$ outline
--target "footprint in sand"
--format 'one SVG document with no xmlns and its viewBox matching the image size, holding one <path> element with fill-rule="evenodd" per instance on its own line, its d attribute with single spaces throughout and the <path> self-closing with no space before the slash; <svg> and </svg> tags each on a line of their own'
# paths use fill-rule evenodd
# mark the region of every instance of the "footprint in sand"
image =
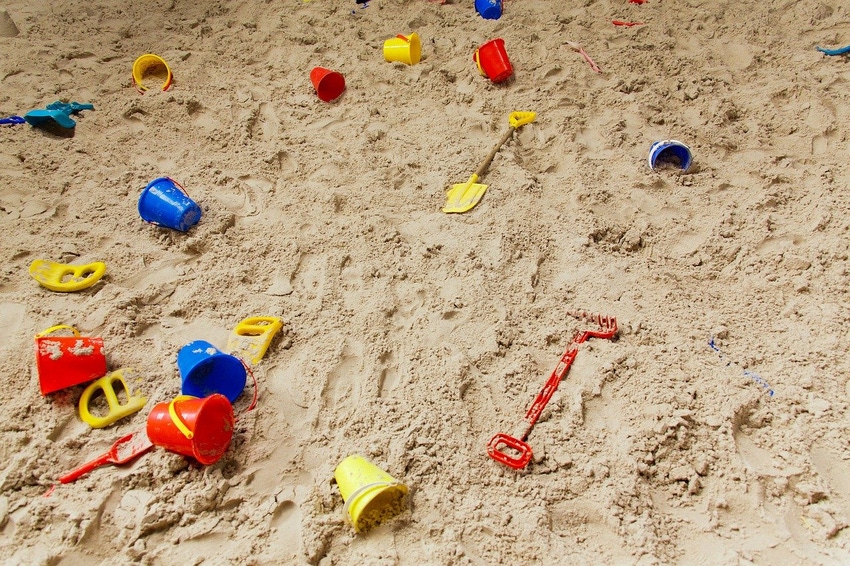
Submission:
<svg viewBox="0 0 850 566">
<path fill-rule="evenodd" d="M 285 559 L 293 560 L 299 555 L 301 535 L 301 512 L 295 501 L 285 500 L 279 503 L 273 513 L 270 523 L 273 533 L 269 539 L 269 547 L 274 549 L 273 554 L 276 559 Z"/>
<path fill-rule="evenodd" d="M 324 256 L 313 254 L 303 254 L 300 259 L 291 280 L 293 290 L 304 300 L 321 303 L 324 292 L 326 268 L 326 260 Z"/>
<path fill-rule="evenodd" d="M 826 482 L 830 489 L 830 497 L 835 498 L 835 502 L 839 504 L 846 517 L 850 519 L 850 465 L 839 457 L 832 454 L 826 448 L 816 444 L 811 448 L 810 457 L 815 469 L 822 479 Z"/>
<path fill-rule="evenodd" d="M 277 140 L 280 129 L 280 122 L 275 113 L 273 107 L 263 101 L 253 112 L 247 122 L 247 129 L 249 137 L 255 140 L 262 141 L 273 141 Z"/>
<path fill-rule="evenodd" d="M 389 398 L 393 396 L 393 393 L 398 384 L 400 374 L 398 365 L 395 360 L 394 352 L 386 352 L 379 357 L 379 362 L 384 367 L 380 370 L 378 385 L 378 396 L 381 398 Z"/>
<path fill-rule="evenodd" d="M 369 379 L 372 374 L 364 370 L 362 351 L 362 344 L 350 343 L 344 345 L 335 362 L 328 365 L 331 369 L 326 373 L 325 380 L 320 396 L 320 407 L 314 428 L 319 431 L 334 431 L 338 434 L 344 424 L 348 422 L 351 415 L 358 409 L 363 392 L 366 388 L 365 380 Z"/>
<path fill-rule="evenodd" d="M 0 336 L 0 352 L 13 350 L 17 345 L 13 342 L 22 329 L 26 313 L 26 308 L 23 304 L 15 303 L 0 303 L 0 326 L 5 330 Z"/>
<path fill-rule="evenodd" d="M 266 178 L 252 175 L 242 175 L 237 177 L 239 182 L 234 191 L 230 188 L 217 192 L 217 198 L 227 209 L 235 215 L 237 224 L 243 224 L 256 221 L 265 216 L 261 213 L 267 210 L 267 196 L 274 187 L 274 182 Z"/>
</svg>

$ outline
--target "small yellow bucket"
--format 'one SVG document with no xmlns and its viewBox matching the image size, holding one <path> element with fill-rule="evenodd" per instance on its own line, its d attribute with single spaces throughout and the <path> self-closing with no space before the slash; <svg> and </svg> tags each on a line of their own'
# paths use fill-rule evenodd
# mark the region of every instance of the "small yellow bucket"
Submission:
<svg viewBox="0 0 850 566">
<path fill-rule="evenodd" d="M 149 88 L 142 83 L 147 78 L 155 77 L 162 81 L 161 90 L 165 91 L 171 86 L 173 79 L 173 75 L 171 70 L 166 61 L 161 57 L 157 55 L 148 53 L 140 56 L 136 59 L 133 65 L 132 72 L 133 83 L 139 92 L 143 93 Z"/>
<path fill-rule="evenodd" d="M 409 65 L 413 65 L 419 62 L 421 57 L 421 41 L 417 33 L 413 32 L 410 36 L 398 35 L 394 38 L 389 39 L 384 42 L 383 52 L 386 61 L 391 62 L 398 61 Z"/>
<path fill-rule="evenodd" d="M 344 459 L 335 470 L 334 475 L 344 501 L 344 512 L 357 532 L 363 532 L 400 513 L 404 508 L 403 502 L 409 488 L 360 455 L 351 455 Z"/>
</svg>

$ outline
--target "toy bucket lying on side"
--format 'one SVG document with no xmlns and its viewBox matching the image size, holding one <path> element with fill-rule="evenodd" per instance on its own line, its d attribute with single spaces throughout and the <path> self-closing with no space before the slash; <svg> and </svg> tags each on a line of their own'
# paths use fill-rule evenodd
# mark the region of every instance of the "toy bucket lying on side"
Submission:
<svg viewBox="0 0 850 566">
<path fill-rule="evenodd" d="M 76 328 L 65 325 L 58 325 L 49 328 L 35 336 L 35 346 L 36 362 L 41 392 L 44 395 L 69 387 L 90 381 L 107 374 L 107 368 L 102 337 L 82 337 Z M 62 329 L 71 331 L 74 336 L 52 336 L 53 333 Z"/>
<path fill-rule="evenodd" d="M 404 511 L 403 500 L 408 491 L 406 486 L 360 455 L 353 455 L 344 459 L 335 470 L 334 475 L 344 501 L 344 512 L 356 531 L 363 532 Z"/>
<path fill-rule="evenodd" d="M 484 76 L 488 77 L 492 82 L 497 83 L 503 82 L 509 78 L 513 73 L 513 69 L 505 48 L 505 44 L 503 38 L 496 38 L 485 43 L 475 50 L 473 55 L 473 59 L 477 65 L 480 73 Z"/>
<path fill-rule="evenodd" d="M 172 71 L 165 60 L 159 56 L 154 54 L 143 54 L 136 59 L 132 68 L 132 74 L 133 82 L 139 92 L 143 93 L 149 89 L 143 83 L 145 78 L 157 77 L 162 81 L 161 90 L 165 91 L 171 86 L 173 79 Z"/>
<path fill-rule="evenodd" d="M 185 233 L 200 220 L 202 212 L 198 204 L 193 201 L 179 184 L 167 177 L 161 177 L 150 182 L 143 191 L 138 202 L 138 210 L 142 219 L 150 223 L 180 231 Z"/>
<path fill-rule="evenodd" d="M 481 17 L 488 19 L 499 19 L 502 14 L 502 0 L 475 0 L 475 8 Z"/>
<path fill-rule="evenodd" d="M 243 391 L 247 381 L 247 371 L 245 366 L 239 358 L 222 352 L 206 341 L 198 340 L 183 346 L 179 351 L 177 357 L 177 364 L 181 375 L 182 383 L 181 392 L 185 395 L 190 395 L 196 397 L 206 397 L 215 393 L 223 394 L 231 403 L 235 401 Z"/>
<path fill-rule="evenodd" d="M 390 38 L 384 42 L 383 53 L 386 61 L 391 62 L 398 61 L 410 65 L 415 65 L 421 60 L 421 41 L 419 35 L 415 32 L 407 36 L 399 34 L 394 38 Z"/>
<path fill-rule="evenodd" d="M 148 437 L 153 444 L 179 454 L 192 457 L 202 464 L 209 465 L 219 460 L 226 452 L 232 438 L 234 421 L 232 406 L 225 396 L 218 394 L 203 398 L 181 395 L 169 402 L 158 403 L 148 416 L 146 429 Z"/>
<path fill-rule="evenodd" d="M 340 96 L 345 89 L 345 79 L 341 73 L 322 67 L 314 67 L 311 71 L 310 78 L 318 97 L 325 102 L 331 102 Z"/>
<path fill-rule="evenodd" d="M 690 148 L 685 144 L 677 140 L 670 140 L 655 141 L 650 148 L 648 162 L 651 169 L 655 170 L 663 165 L 667 165 L 681 168 L 684 172 L 690 168 L 692 161 L 692 154 Z"/>
</svg>

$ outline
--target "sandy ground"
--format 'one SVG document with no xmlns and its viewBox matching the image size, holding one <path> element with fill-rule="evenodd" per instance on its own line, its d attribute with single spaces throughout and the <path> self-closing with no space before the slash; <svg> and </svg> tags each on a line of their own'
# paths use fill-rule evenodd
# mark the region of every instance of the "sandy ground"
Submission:
<svg viewBox="0 0 850 566">
<path fill-rule="evenodd" d="M 24 125 L 0 127 L 0 374 L 0 548 L 7 564 L 755 564 L 850 564 L 850 397 L 848 347 L 850 57 L 827 57 L 814 48 L 850 44 L 850 7 L 844 0 L 744 1 L 509 0 L 499 21 L 479 18 L 471 0 L 373 0 L 367 9 L 343 0 L 6 2 L 0 29 L 0 116 L 19 115 L 57 100 L 91 102 L 96 109 L 79 113 L 73 138 Z M 259 405 L 245 413 L 251 390 L 234 403 L 240 419 L 226 455 L 208 467 L 158 447 L 127 467 L 107 466 L 49 492 L 61 474 L 105 451 L 116 438 L 142 428 L 151 407 L 180 393 L 175 353 L 197 338 L 222 348 L 238 321 L 256 315 L 279 316 L 285 324 L 257 369 Z M 42 397 L 33 356 L 33 335 L 57 323 L 103 338 L 109 369 L 135 368 L 134 387 L 149 398 L 145 409 L 105 429 L 91 429 L 77 414 L 82 385 Z M 528 439 L 535 457 L 525 471 L 515 471 L 487 457 L 486 444 L 496 432 L 513 432 L 572 337 L 588 324 L 566 314 L 575 308 L 617 317 L 617 338 L 587 341 Z M 332 471 L 344 457 L 361 453 L 411 488 L 403 514 L 364 535 L 353 533 Z M 201 206 L 204 217 L 186 234 L 142 222 L 136 204 L 146 183 L 161 175 L 175 178 Z M 501 149 L 483 179 L 490 187 L 478 207 L 461 216 L 441 213 L 447 187 L 467 179 L 508 126 L 508 114 L 517 109 L 539 113 Z M 108 275 L 87 291 L 49 292 L 27 274 L 36 258 L 74 264 L 104 261 Z M 176 79 L 170 91 L 139 94 L 129 80 L 134 59 L 150 51 L 168 60 Z M 471 56 L 477 45 L 503 37 L 515 74 L 500 86 L 479 75 Z M 695 155 L 690 171 L 649 170 L 646 159 L 652 141 L 682 139 Z M 413 66 L 383 61 L 383 40 L 415 31 L 423 38 L 422 61 Z M 332 104 L 317 99 L 308 74 L 318 64 L 343 73 L 348 89 Z M 580 42 L 603 71 L 597 74 L 566 42 Z M 644 22 L 628 29 L 612 20 Z"/>
</svg>

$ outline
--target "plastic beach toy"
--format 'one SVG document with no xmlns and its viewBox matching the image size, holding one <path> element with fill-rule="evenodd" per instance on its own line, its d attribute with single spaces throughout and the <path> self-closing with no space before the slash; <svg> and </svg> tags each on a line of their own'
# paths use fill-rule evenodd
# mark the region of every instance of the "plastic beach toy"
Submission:
<svg viewBox="0 0 850 566">
<path fill-rule="evenodd" d="M 32 262 L 29 268 L 30 275 L 43 286 L 53 291 L 60 292 L 71 292 L 80 290 L 90 287 L 102 278 L 106 271 L 106 265 L 100 261 L 77 266 L 45 260 L 37 259 Z"/>
<path fill-rule="evenodd" d="M 215 394 L 202 399 L 190 396 L 180 395 L 171 401 L 157 404 L 148 416 L 146 428 L 147 434 L 153 444 L 182 455 L 193 457 L 202 464 L 207 465 L 215 463 L 225 454 L 232 438 L 234 421 L 232 405 L 224 395 Z"/>
<path fill-rule="evenodd" d="M 144 431 L 136 431 L 120 438 L 112 444 L 109 450 L 92 460 L 65 474 L 59 478 L 60 483 L 64 484 L 72 482 L 100 466 L 107 464 L 125 464 L 148 452 L 153 446 Z"/>
<path fill-rule="evenodd" d="M 536 117 L 536 112 L 526 111 L 514 111 L 509 116 L 509 123 L 510 127 L 484 160 L 465 183 L 455 184 L 447 191 L 446 203 L 442 211 L 448 213 L 461 213 L 469 211 L 476 206 L 489 186 L 477 182 L 487 169 L 500 148 L 510 139 L 516 129 L 533 121 Z"/>
<path fill-rule="evenodd" d="M 598 329 L 587 329 L 576 333 L 568 345 L 549 378 L 528 409 L 521 425 L 522 433 L 514 436 L 503 433 L 498 433 L 492 437 L 487 446 L 487 451 L 491 458 L 514 469 L 522 469 L 529 463 L 533 455 L 532 450 L 527 441 L 532 429 L 563 378 L 568 372 L 578 352 L 578 345 L 593 337 L 611 340 L 617 332 L 617 323 L 614 317 L 573 311 L 572 315 L 587 320 L 594 320 L 598 325 Z"/>
<path fill-rule="evenodd" d="M 83 337 L 75 327 L 57 324 L 35 335 L 35 346 L 36 364 L 41 394 L 45 395 L 69 387 L 90 381 L 105 375 L 107 370 L 102 337 Z M 55 336 L 54 333 L 61 330 L 69 330 L 73 336 Z"/>
<path fill-rule="evenodd" d="M 663 163 L 666 163 L 679 166 L 684 171 L 688 170 L 692 162 L 692 155 L 688 146 L 681 142 L 676 140 L 664 140 L 653 143 L 649 152 L 648 161 L 650 168 L 654 170 Z"/>
<path fill-rule="evenodd" d="M 485 76 L 495 83 L 499 83 L 508 79 L 513 73 L 513 69 L 505 49 L 504 39 L 500 38 L 496 38 L 481 45 L 473 54 L 473 58 L 481 74 Z"/>
<path fill-rule="evenodd" d="M 74 113 L 84 110 L 94 110 L 93 104 L 75 102 L 67 103 L 57 101 L 47 105 L 46 109 L 38 109 L 27 112 L 23 117 L 26 122 L 35 127 L 47 125 L 48 122 L 53 121 L 63 128 L 70 129 L 75 128 L 76 122 L 69 116 Z"/>
<path fill-rule="evenodd" d="M 79 407 L 81 419 L 94 428 L 103 428 L 142 409 L 147 401 L 146 397 L 132 395 L 124 377 L 124 369 L 119 369 L 98 379 L 85 388 L 79 400 Z M 91 400 L 97 390 L 101 390 L 107 402 L 108 408 L 108 414 L 101 416 L 92 414 L 90 406 Z M 114 382 L 120 382 L 127 400 L 124 404 L 120 402 L 114 388 Z"/>
<path fill-rule="evenodd" d="M 238 324 L 230 334 L 225 350 L 230 354 L 254 364 L 259 363 L 265 354 L 274 337 L 283 326 L 280 318 L 258 316 L 246 318 Z"/>
<path fill-rule="evenodd" d="M 499 19 L 502 14 L 502 0 L 475 0 L 475 9 L 484 19 Z"/>
<path fill-rule="evenodd" d="M 202 215 L 201 209 L 197 203 L 191 199 L 181 185 L 169 177 L 161 177 L 150 182 L 141 193 L 138 204 L 138 210 L 142 219 L 153 224 L 183 232 L 187 231 L 199 221 Z"/>
<path fill-rule="evenodd" d="M 0 119 L 0 125 L 13 125 L 22 124 L 26 122 L 25 118 L 18 116 L 15 115 Z"/>
<path fill-rule="evenodd" d="M 414 32 L 408 36 L 398 35 L 394 38 L 389 39 L 384 42 L 383 53 L 386 61 L 391 62 L 398 61 L 410 65 L 415 65 L 421 60 L 421 41 L 419 35 Z"/>
<path fill-rule="evenodd" d="M 243 391 L 247 381 L 247 371 L 242 361 L 236 357 L 222 352 L 206 341 L 198 340 L 184 346 L 178 351 L 177 362 L 182 381 L 181 394 L 197 397 L 204 397 L 217 393 L 226 397 L 231 403 L 235 401 Z"/>
<path fill-rule="evenodd" d="M 351 455 L 344 459 L 335 470 L 334 475 L 344 502 L 344 512 L 356 531 L 361 532 L 368 530 L 385 520 L 403 511 L 403 500 L 409 488 L 360 455 Z"/>
<path fill-rule="evenodd" d="M 818 47 L 816 47 L 816 50 L 826 55 L 831 56 L 835 56 L 847 54 L 850 54 L 850 45 L 844 47 L 833 49 L 829 49 Z"/>
<path fill-rule="evenodd" d="M 325 102 L 331 102 L 340 96 L 345 89 L 345 80 L 342 74 L 323 67 L 314 67 L 310 74 L 310 78 L 318 97 Z"/>
<path fill-rule="evenodd" d="M 143 83 L 144 79 L 153 76 L 160 78 L 163 82 L 161 87 L 162 91 L 166 91 L 171 85 L 173 80 L 173 76 L 169 66 L 164 59 L 157 55 L 153 54 L 144 54 L 137 58 L 133 64 L 132 73 L 133 83 L 142 94 L 149 89 Z"/>
</svg>

